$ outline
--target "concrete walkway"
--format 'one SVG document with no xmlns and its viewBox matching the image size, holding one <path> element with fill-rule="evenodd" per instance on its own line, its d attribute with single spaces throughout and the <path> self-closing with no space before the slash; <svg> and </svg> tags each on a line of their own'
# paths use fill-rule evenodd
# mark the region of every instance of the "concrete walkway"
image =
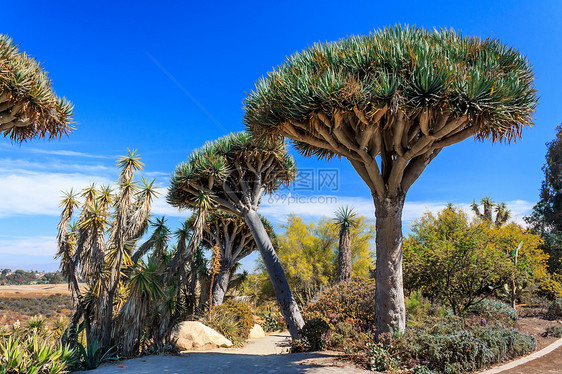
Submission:
<svg viewBox="0 0 562 374">
<path fill-rule="evenodd" d="M 497 367 L 483 371 L 479 374 L 496 374 L 500 373 L 505 374 L 529 374 L 536 373 L 545 374 L 562 373 L 562 339 L 560 339 L 544 348 L 529 355 Z"/>
<path fill-rule="evenodd" d="M 353 374 L 358 373 L 370 373 L 367 371 L 351 367 L 342 362 L 335 362 L 336 353 L 322 352 L 287 354 L 289 338 L 287 333 L 273 334 L 261 339 L 251 339 L 244 348 L 222 348 L 205 351 L 193 351 L 177 356 L 148 356 L 105 364 L 95 370 L 82 373 L 105 374 L 123 374 L 127 373 L 146 374 L 156 374 L 161 373 L 172 374 L 195 373 L 214 373 L 218 372 L 247 374 L 268 373 L 310 373 L 314 374 L 333 373 Z"/>
</svg>

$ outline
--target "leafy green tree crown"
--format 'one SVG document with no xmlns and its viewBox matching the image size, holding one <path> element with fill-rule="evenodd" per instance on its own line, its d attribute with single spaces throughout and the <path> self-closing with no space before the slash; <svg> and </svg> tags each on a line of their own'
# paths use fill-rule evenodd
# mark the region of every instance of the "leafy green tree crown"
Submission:
<svg viewBox="0 0 562 374">
<path fill-rule="evenodd" d="M 296 165 L 294 159 L 288 154 L 285 142 L 281 140 L 265 143 L 258 141 L 247 132 L 240 132 L 228 135 L 207 143 L 201 148 L 193 152 L 187 161 L 182 163 L 176 168 L 167 197 L 168 202 L 172 205 L 182 208 L 203 209 L 212 209 L 221 206 L 235 213 L 240 213 L 246 205 L 256 207 L 263 193 L 275 191 L 284 183 L 291 183 L 296 175 Z"/>
<path fill-rule="evenodd" d="M 20 52 L 18 48 L 8 36 L 0 35 L 0 131 L 7 137 L 17 142 L 25 141 L 35 137 L 46 138 L 52 138 L 67 134 L 71 131 L 70 123 L 73 110 L 73 105 L 64 98 L 59 98 L 53 90 L 51 81 L 41 64 L 24 52 Z"/>
<path fill-rule="evenodd" d="M 427 30 L 421 28 L 396 26 L 373 32 L 366 36 L 353 36 L 334 42 L 318 44 L 291 56 L 280 66 L 258 81 L 254 90 L 245 101 L 245 122 L 250 130 L 260 136 L 270 138 L 281 134 L 296 141 L 296 146 L 302 153 L 321 157 L 348 156 L 332 144 L 328 147 L 305 138 L 306 130 L 314 130 L 310 122 L 329 123 L 329 131 L 337 129 L 341 123 L 353 122 L 355 127 L 363 129 L 376 125 L 388 129 L 401 120 L 398 115 L 402 111 L 407 119 L 418 116 L 422 133 L 428 136 L 435 136 L 451 118 L 463 118 L 466 122 L 461 128 L 471 127 L 471 134 L 480 140 L 490 138 L 494 141 L 513 141 L 520 137 L 523 128 L 532 124 L 532 117 L 537 101 L 530 64 L 522 54 L 497 40 L 468 37 L 449 29 Z M 412 141 L 408 139 L 395 151 L 399 154 L 408 150 Z M 353 149 L 342 135 L 342 146 Z M 396 145 L 396 137 L 382 140 Z M 353 142 L 353 137 L 347 133 L 348 142 Z M 289 123 L 296 128 L 287 129 Z M 453 143 L 451 138 L 444 146 Z"/>
</svg>

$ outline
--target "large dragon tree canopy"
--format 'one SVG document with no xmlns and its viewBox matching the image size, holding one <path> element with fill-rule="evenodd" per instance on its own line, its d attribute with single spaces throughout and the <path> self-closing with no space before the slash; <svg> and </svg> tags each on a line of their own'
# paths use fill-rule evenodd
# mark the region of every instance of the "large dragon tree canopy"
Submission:
<svg viewBox="0 0 562 374">
<path fill-rule="evenodd" d="M 171 180 L 171 184 L 167 197 L 168 202 L 172 205 L 181 208 L 202 209 L 206 210 L 221 209 L 239 215 L 249 210 L 256 210 L 261 198 L 265 192 L 274 192 L 282 183 L 291 183 L 296 174 L 296 165 L 294 159 L 288 154 L 285 142 L 279 138 L 277 141 L 264 143 L 258 141 L 245 131 L 228 135 L 207 143 L 201 148 L 193 152 L 187 161 L 178 165 Z"/>
<path fill-rule="evenodd" d="M 245 102 L 245 121 L 250 131 L 259 138 L 268 139 L 281 135 L 293 140 L 297 149 L 304 154 L 327 158 L 337 155 L 347 157 L 372 189 L 382 194 L 387 184 L 389 189 L 398 188 L 403 174 L 405 179 L 402 189 L 406 191 L 418 174 L 408 178 L 409 168 L 419 172 L 420 164 L 427 164 L 442 148 L 472 136 L 495 141 L 513 141 L 520 137 L 522 128 L 531 125 L 537 98 L 531 66 L 522 54 L 496 40 L 464 36 L 452 30 L 426 30 L 421 28 L 395 26 L 363 36 L 352 36 L 336 42 L 317 44 L 288 58 L 285 63 L 260 80 Z M 381 177 L 375 176 L 379 168 L 366 167 L 377 155 L 381 156 Z"/>
<path fill-rule="evenodd" d="M 0 35 L 0 130 L 5 136 L 17 142 L 29 140 L 36 137 L 52 139 L 67 134 L 71 131 L 70 125 L 73 105 L 64 98 L 59 98 L 53 90 L 51 81 L 39 62 L 25 53 L 20 51 L 10 38 L 4 35 Z"/>
</svg>

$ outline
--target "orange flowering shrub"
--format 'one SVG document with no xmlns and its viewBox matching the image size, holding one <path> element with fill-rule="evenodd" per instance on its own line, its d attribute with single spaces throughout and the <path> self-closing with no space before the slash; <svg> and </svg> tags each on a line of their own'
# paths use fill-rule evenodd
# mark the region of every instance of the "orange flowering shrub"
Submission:
<svg viewBox="0 0 562 374">
<path fill-rule="evenodd" d="M 348 282 L 338 284 L 326 290 L 320 297 L 317 302 L 310 304 L 304 309 L 303 316 L 305 320 L 310 320 L 314 318 L 320 318 L 327 322 L 332 329 L 340 322 L 346 322 L 369 330 L 374 325 L 375 319 L 374 311 L 375 307 L 374 294 L 375 296 L 375 281 L 372 279 L 354 279 Z"/>
</svg>

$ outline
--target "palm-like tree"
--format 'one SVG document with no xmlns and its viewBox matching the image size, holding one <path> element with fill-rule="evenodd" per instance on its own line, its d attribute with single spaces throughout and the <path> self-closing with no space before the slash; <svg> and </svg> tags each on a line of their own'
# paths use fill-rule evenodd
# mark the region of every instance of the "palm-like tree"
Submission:
<svg viewBox="0 0 562 374">
<path fill-rule="evenodd" d="M 352 252 L 351 229 L 357 225 L 357 215 L 355 211 L 347 206 L 343 207 L 340 207 L 335 213 L 334 223 L 339 227 L 338 262 L 337 281 L 340 282 L 346 282 L 352 279 Z"/>
<path fill-rule="evenodd" d="M 206 211 L 219 209 L 243 218 L 251 231 L 266 267 L 280 307 L 291 334 L 295 338 L 299 336 L 299 330 L 304 324 L 300 311 L 288 285 L 285 275 L 266 229 L 257 212 L 261 197 L 267 192 L 271 193 L 278 189 L 281 183 L 290 183 L 295 178 L 296 168 L 293 158 L 287 153 L 286 144 L 282 141 L 263 143 L 257 141 L 247 133 L 241 132 L 223 137 L 213 142 L 206 143 L 202 148 L 192 153 L 187 162 L 182 163 L 176 168 L 167 197 L 169 203 L 180 208 L 187 208 L 199 210 L 198 219 L 204 219 Z M 194 237 L 201 238 L 203 225 L 201 225 L 201 234 L 194 230 Z"/>
<path fill-rule="evenodd" d="M 451 30 L 426 30 L 421 28 L 396 26 L 361 36 L 354 36 L 335 42 L 317 44 L 300 53 L 293 54 L 286 62 L 257 82 L 255 90 L 245 100 L 245 121 L 249 130 L 264 143 L 283 136 L 293 140 L 296 148 L 304 155 L 322 158 L 346 157 L 369 188 L 374 199 L 376 222 L 376 276 L 375 309 L 377 334 L 405 329 L 405 309 L 402 274 L 402 213 L 407 192 L 433 159 L 446 147 L 472 137 L 480 140 L 515 141 L 521 137 L 522 129 L 530 125 L 537 101 L 531 66 L 522 54 L 497 40 L 468 37 Z"/>
<path fill-rule="evenodd" d="M 142 181 L 140 185 L 134 180 L 135 172 L 141 170 L 143 165 L 136 151 L 129 151 L 127 155 L 116 162 L 120 169 L 117 193 L 113 194 L 110 188 L 106 186 L 99 190 L 93 184 L 81 193 L 84 200 L 77 225 L 77 232 L 69 231 L 68 225 L 75 210 L 81 205 L 73 193 L 68 193 L 62 203 L 63 210 L 59 224 L 58 245 L 58 256 L 63 259 L 62 266 L 79 304 L 74 320 L 79 320 L 81 314 L 87 322 L 88 342 L 98 338 L 106 350 L 112 346 L 114 330 L 114 311 L 118 289 L 121 284 L 123 274 L 133 265 L 131 256 L 137 240 L 144 234 L 148 226 L 149 210 L 156 191 L 153 182 Z M 93 305 L 81 300 L 76 280 L 77 273 L 90 285 L 88 292 L 96 297 L 89 299 L 95 301 Z"/>
<path fill-rule="evenodd" d="M 71 118 L 74 106 L 64 98 L 59 98 L 53 90 L 51 80 L 39 62 L 25 53 L 20 51 L 17 45 L 6 35 L 0 35 L 0 131 L 5 136 L 17 142 L 22 142 L 36 137 L 52 139 L 71 132 Z"/>
<path fill-rule="evenodd" d="M 508 208 L 506 203 L 502 202 L 495 204 L 491 197 L 484 197 L 479 201 L 482 206 L 482 211 L 480 211 L 479 204 L 475 201 L 472 202 L 471 207 L 472 210 L 477 217 L 491 224 L 494 223 L 497 227 L 501 226 L 507 222 L 511 217 L 511 212 Z M 494 220 L 493 213 L 495 211 L 496 215 Z"/>
</svg>

